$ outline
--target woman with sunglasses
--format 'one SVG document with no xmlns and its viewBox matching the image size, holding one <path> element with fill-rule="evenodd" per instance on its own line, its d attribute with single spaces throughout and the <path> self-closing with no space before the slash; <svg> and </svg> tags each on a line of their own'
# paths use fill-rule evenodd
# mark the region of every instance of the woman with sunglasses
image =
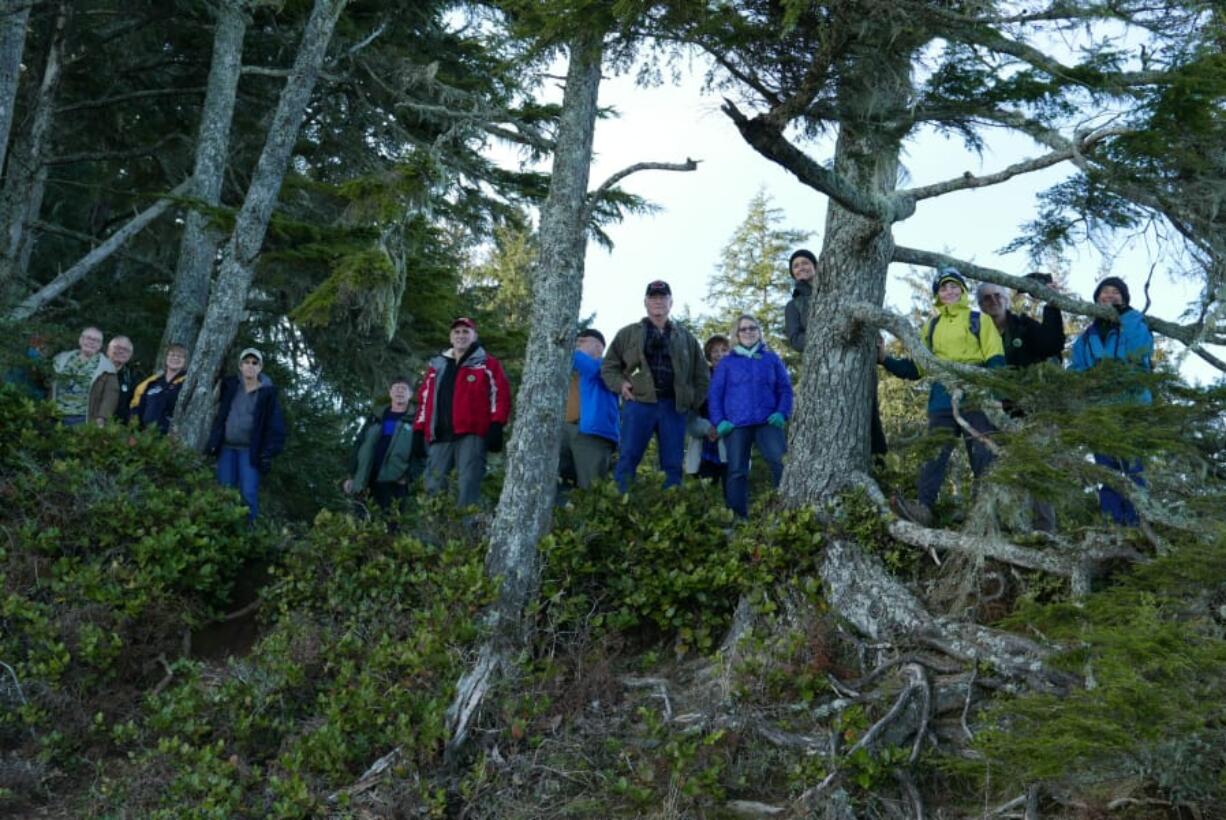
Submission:
<svg viewBox="0 0 1226 820">
<path fill-rule="evenodd" d="M 720 437 L 724 439 L 727 461 L 725 496 L 727 505 L 738 517 L 746 518 L 748 509 L 748 478 L 751 446 L 755 446 L 770 468 L 774 486 L 778 487 L 783 470 L 782 458 L 786 448 L 785 425 L 792 412 L 793 392 L 787 371 L 780 358 L 764 345 L 759 322 L 752 316 L 743 313 L 733 325 L 733 348 L 716 366 L 708 393 L 710 419 Z"/>
</svg>

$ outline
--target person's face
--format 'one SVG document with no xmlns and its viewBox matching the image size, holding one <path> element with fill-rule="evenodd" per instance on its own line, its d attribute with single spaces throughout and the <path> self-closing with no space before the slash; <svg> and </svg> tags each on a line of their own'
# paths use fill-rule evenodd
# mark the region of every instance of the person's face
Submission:
<svg viewBox="0 0 1226 820">
<path fill-rule="evenodd" d="M 240 364 L 240 372 L 245 380 L 253 380 L 257 378 L 262 370 L 262 365 L 256 357 L 252 356 L 248 356 L 243 358 Z"/>
<path fill-rule="evenodd" d="M 102 334 L 94 328 L 83 331 L 79 338 L 79 347 L 82 354 L 86 357 L 91 357 L 99 352 L 102 346 Z"/>
<path fill-rule="evenodd" d="M 815 265 L 806 257 L 801 256 L 792 260 L 790 269 L 792 277 L 797 281 L 811 281 L 815 275 Z"/>
<path fill-rule="evenodd" d="M 393 406 L 402 406 L 407 405 L 410 397 L 410 389 L 409 385 L 403 382 L 396 382 L 389 386 L 389 397 Z"/>
<path fill-rule="evenodd" d="M 995 289 L 990 289 L 980 294 L 978 298 L 978 303 L 982 311 L 995 319 L 1003 317 L 1007 311 L 1008 305 L 1008 301 L 1005 295 L 1002 291 Z"/>
<path fill-rule="evenodd" d="M 710 355 L 710 363 L 712 367 L 716 367 L 722 359 L 727 356 L 730 351 L 729 345 L 724 344 L 716 344 L 711 348 Z"/>
<path fill-rule="evenodd" d="M 749 319 L 741 319 L 737 325 L 736 334 L 738 343 L 745 347 L 751 347 L 760 341 L 761 335 L 760 327 L 757 322 Z"/>
<path fill-rule="evenodd" d="M 1124 302 L 1122 294 L 1118 288 L 1112 285 L 1108 285 L 1101 288 L 1097 298 L 1097 303 L 1101 305 L 1123 305 Z"/>
<path fill-rule="evenodd" d="M 176 349 L 168 350 L 165 356 L 165 370 L 178 372 L 184 368 L 186 363 L 186 356 L 183 351 Z M 253 357 L 246 357 L 250 359 Z"/>
<path fill-rule="evenodd" d="M 576 349 L 593 358 L 599 359 L 603 357 L 604 351 L 604 346 L 597 338 L 590 336 L 584 336 L 578 338 L 576 342 Z"/>
<path fill-rule="evenodd" d="M 123 367 L 131 358 L 133 351 L 131 343 L 121 338 L 113 339 L 107 347 L 107 357 L 119 368 Z"/>
<path fill-rule="evenodd" d="M 465 325 L 459 325 L 451 329 L 450 334 L 450 341 L 453 348 L 459 352 L 463 352 L 470 348 L 474 342 L 476 337 L 475 331 L 471 328 Z"/>
<path fill-rule="evenodd" d="M 942 304 L 953 304 L 959 301 L 963 292 L 962 288 L 957 282 L 951 281 L 946 281 L 939 286 L 938 293 L 938 298 Z"/>
<path fill-rule="evenodd" d="M 658 318 L 662 317 L 666 318 L 670 314 L 672 303 L 672 296 L 665 294 L 654 294 L 646 297 L 644 301 L 645 308 L 649 317 Z"/>
</svg>

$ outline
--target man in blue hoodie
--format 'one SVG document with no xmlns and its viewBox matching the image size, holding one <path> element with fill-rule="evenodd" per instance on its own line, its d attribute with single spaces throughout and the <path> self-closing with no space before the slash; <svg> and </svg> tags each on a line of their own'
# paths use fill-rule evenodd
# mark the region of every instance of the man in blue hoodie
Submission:
<svg viewBox="0 0 1226 820">
<path fill-rule="evenodd" d="M 566 402 L 560 460 L 560 472 L 564 480 L 571 481 L 581 489 L 588 489 L 595 481 L 608 477 L 612 454 L 619 441 L 619 417 L 618 396 L 608 389 L 600 374 L 606 341 L 599 331 L 591 328 L 579 332 L 572 358 L 572 376 Z"/>
<path fill-rule="evenodd" d="M 1070 370 L 1084 372 L 1109 359 L 1125 362 L 1146 373 L 1152 370 L 1153 337 L 1141 313 L 1131 308 L 1129 288 L 1122 279 L 1113 276 L 1103 279 L 1097 286 L 1092 297 L 1095 304 L 1112 306 L 1119 315 L 1118 323 L 1097 317 L 1073 343 Z M 1100 508 L 1117 523 L 1135 527 L 1140 521 L 1135 507 L 1119 492 L 1103 484 L 1099 489 Z M 1129 460 L 1096 453 L 1094 459 L 1097 464 L 1119 472 L 1139 486 L 1146 486 L 1142 476 L 1143 466 L 1140 459 Z M 1134 404 L 1147 405 L 1152 404 L 1152 395 L 1147 388 L 1127 394 L 1124 399 Z"/>
</svg>

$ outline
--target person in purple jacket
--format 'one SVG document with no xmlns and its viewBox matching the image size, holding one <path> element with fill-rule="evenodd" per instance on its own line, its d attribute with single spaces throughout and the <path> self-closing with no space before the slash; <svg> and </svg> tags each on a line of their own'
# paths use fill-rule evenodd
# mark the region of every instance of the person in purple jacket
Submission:
<svg viewBox="0 0 1226 820">
<path fill-rule="evenodd" d="M 743 313 L 734 324 L 734 347 L 715 369 L 708 392 L 708 408 L 710 420 L 725 443 L 727 466 L 725 498 L 728 507 L 739 517 L 747 518 L 750 447 L 755 446 L 770 468 L 774 486 L 779 486 L 783 468 L 782 458 L 786 448 L 785 425 L 792 412 L 793 392 L 787 371 L 778 355 L 766 348 L 762 341 L 760 323 L 753 317 Z"/>
</svg>

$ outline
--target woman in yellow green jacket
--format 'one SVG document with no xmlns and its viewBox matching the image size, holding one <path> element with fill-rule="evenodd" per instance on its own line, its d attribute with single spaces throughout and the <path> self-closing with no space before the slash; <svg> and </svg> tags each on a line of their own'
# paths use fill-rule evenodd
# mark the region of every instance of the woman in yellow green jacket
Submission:
<svg viewBox="0 0 1226 820">
<path fill-rule="evenodd" d="M 922 331 L 923 341 L 938 358 L 962 364 L 993 368 L 1006 366 L 1003 343 L 994 322 L 990 318 L 982 320 L 981 315 L 970 307 L 968 286 L 963 276 L 954 268 L 942 268 L 933 282 L 935 315 L 926 322 Z M 955 420 L 949 391 L 942 383 L 933 382 L 927 407 L 929 431 L 944 429 L 965 440 L 972 471 L 977 478 L 986 470 L 992 459 L 991 451 L 978 439 L 969 435 Z M 933 508 L 946 475 L 950 456 L 956 442 L 951 440 L 941 448 L 936 457 L 921 466 L 918 485 L 918 502 L 898 498 L 897 511 L 905 517 L 924 526 L 931 525 Z M 880 363 L 891 373 L 904 379 L 919 379 L 922 373 L 911 359 L 881 356 Z M 991 434 L 995 429 L 982 411 L 960 407 L 960 415 L 980 435 Z"/>
</svg>

